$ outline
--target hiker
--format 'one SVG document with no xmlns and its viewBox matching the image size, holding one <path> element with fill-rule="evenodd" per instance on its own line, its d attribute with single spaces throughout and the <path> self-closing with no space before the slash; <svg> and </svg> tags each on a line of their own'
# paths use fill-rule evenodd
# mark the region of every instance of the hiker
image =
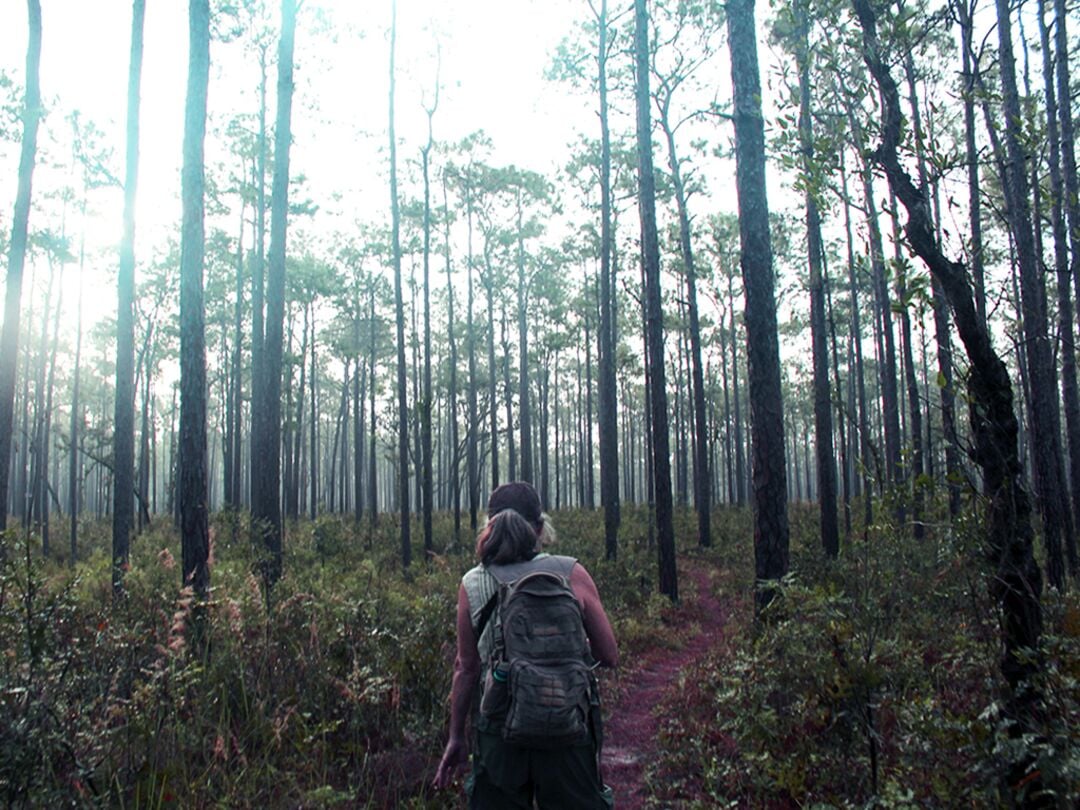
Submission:
<svg viewBox="0 0 1080 810">
<path fill-rule="evenodd" d="M 513 482 L 496 487 L 488 502 L 488 521 L 477 537 L 476 553 L 480 563 L 465 574 L 459 589 L 457 613 L 457 653 L 452 684 L 449 738 L 433 783 L 438 788 L 448 787 L 467 760 L 466 715 L 473 714 L 473 769 L 465 784 L 471 809 L 534 808 L 587 809 L 612 807 L 610 790 L 601 783 L 598 760 L 601 737 L 598 696 L 592 666 L 617 666 L 617 644 L 591 575 L 574 558 L 550 555 L 540 549 L 554 534 L 535 489 L 526 482 Z"/>
</svg>

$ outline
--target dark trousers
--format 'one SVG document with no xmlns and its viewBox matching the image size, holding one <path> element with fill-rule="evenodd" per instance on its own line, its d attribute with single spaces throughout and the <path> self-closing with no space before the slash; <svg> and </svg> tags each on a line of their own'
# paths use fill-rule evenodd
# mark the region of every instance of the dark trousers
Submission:
<svg viewBox="0 0 1080 810">
<path fill-rule="evenodd" d="M 477 731 L 472 773 L 465 784 L 471 810 L 534 810 L 534 800 L 539 810 L 607 810 L 614 806 L 610 790 L 600 782 L 595 746 L 591 742 L 581 745 L 556 749 L 524 748 L 506 744 L 498 734 Z"/>
</svg>

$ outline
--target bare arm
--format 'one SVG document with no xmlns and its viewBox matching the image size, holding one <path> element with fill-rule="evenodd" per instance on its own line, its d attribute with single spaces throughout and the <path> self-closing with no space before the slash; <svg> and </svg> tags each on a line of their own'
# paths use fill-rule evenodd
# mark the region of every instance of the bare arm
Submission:
<svg viewBox="0 0 1080 810">
<path fill-rule="evenodd" d="M 579 563 L 571 570 L 571 586 L 583 609 L 583 619 L 586 632 L 589 639 L 592 655 L 602 666 L 613 667 L 618 666 L 618 648 L 613 631 L 600 599 L 595 583 L 586 569 Z"/>
<path fill-rule="evenodd" d="M 473 701 L 473 691 L 479 679 L 480 661 L 476 638 L 472 626 L 468 599 L 463 585 L 459 589 L 457 611 L 457 650 L 450 699 L 450 721 L 448 741 L 434 780 L 435 787 L 442 788 L 449 786 L 461 766 L 467 761 L 466 720 Z"/>
</svg>

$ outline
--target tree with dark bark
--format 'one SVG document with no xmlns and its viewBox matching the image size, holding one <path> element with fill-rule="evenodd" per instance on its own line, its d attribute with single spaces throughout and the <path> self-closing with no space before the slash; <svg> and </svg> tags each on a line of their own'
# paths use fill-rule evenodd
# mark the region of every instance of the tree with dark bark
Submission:
<svg viewBox="0 0 1080 810">
<path fill-rule="evenodd" d="M 787 507 L 783 405 L 780 370 L 772 247 L 766 191 L 764 126 L 757 52 L 753 0 L 735 0 L 728 4 L 728 26 L 734 88 L 734 110 L 736 177 L 739 212 L 742 272 L 746 295 L 746 325 L 749 377 L 753 466 L 753 501 L 756 591 L 756 606 L 765 608 L 776 592 L 770 584 L 787 574 L 789 562 L 789 533 Z"/>
<path fill-rule="evenodd" d="M 7 528 L 10 459 L 14 421 L 15 387 L 19 340 L 22 283 L 25 261 L 33 175 L 36 160 L 37 136 L 41 113 L 39 69 L 40 65 L 42 32 L 40 0 L 27 0 L 29 31 L 26 61 L 26 76 L 25 95 L 22 113 L 22 133 L 15 207 L 11 227 L 5 293 L 4 321 L 0 338 L 0 532 Z"/>
<path fill-rule="evenodd" d="M 296 0 L 281 0 L 281 30 L 278 54 L 277 102 L 271 199 L 271 221 L 266 292 L 265 332 L 262 338 L 261 378 L 252 387 L 259 392 L 260 406 L 253 414 L 252 449 L 253 462 L 251 500 L 254 529 L 267 555 L 263 568 L 264 583 L 270 588 L 281 575 L 282 553 L 282 531 L 280 489 L 281 479 L 281 395 L 285 297 L 289 170 L 293 81 L 293 58 L 297 5 Z"/>
<path fill-rule="evenodd" d="M 124 192 L 123 234 L 120 246 L 118 281 L 116 388 L 114 408 L 114 470 L 113 549 L 112 582 L 114 593 L 122 592 L 124 571 L 128 562 L 130 539 L 133 525 L 134 413 L 134 331 L 135 263 L 134 247 L 135 229 L 135 205 L 138 175 L 139 149 L 139 117 L 145 0 L 134 0 L 133 7 L 128 81 L 126 166 Z"/>
<path fill-rule="evenodd" d="M 1030 405 L 1032 421 L 1035 481 L 1042 517 L 1048 580 L 1053 587 L 1061 589 L 1066 585 L 1062 548 L 1072 537 L 1072 523 L 1061 475 L 1063 468 L 1061 453 L 1057 378 L 1048 333 L 1046 298 L 1040 259 L 1035 243 L 1027 174 L 1028 156 L 1022 129 L 1024 125 L 1016 79 L 1011 28 L 1012 9 L 1007 0 L 997 0 L 997 20 L 1005 147 L 1005 175 L 1001 178 L 1006 198 L 1008 223 L 1014 242 L 1019 273 L 1024 334 L 1030 380 Z"/>
<path fill-rule="evenodd" d="M 409 433 L 407 379 L 404 324 L 405 320 L 402 290 L 402 278 L 400 234 L 400 211 L 397 174 L 395 120 L 395 64 L 397 25 L 396 20 L 396 0 L 392 0 L 391 7 L 390 49 L 389 130 L 389 157 L 391 208 L 391 243 L 394 278 L 397 350 L 398 488 L 397 494 L 400 517 L 400 538 L 402 566 L 407 569 L 411 563 L 410 513 L 409 494 Z"/>
<path fill-rule="evenodd" d="M 651 432 L 651 450 L 659 572 L 659 591 L 675 602 L 679 600 L 675 555 L 668 419 L 662 306 L 660 283 L 660 261 L 655 208 L 655 180 L 653 167 L 649 84 L 650 76 L 649 22 L 646 0 L 635 0 L 635 61 L 639 199 L 646 314 L 648 384 L 652 419 Z"/>
<path fill-rule="evenodd" d="M 982 470 L 987 509 L 986 553 L 995 570 L 991 589 L 1001 609 L 1003 653 L 1000 666 L 1007 689 L 1004 713 L 1008 734 L 1014 739 L 1038 729 L 1042 701 L 1033 681 L 1040 664 L 1030 651 L 1037 650 L 1042 629 L 1041 575 L 1033 554 L 1034 537 L 1030 500 L 1022 481 L 1022 465 L 1017 442 L 1018 428 L 1008 370 L 994 350 L 986 324 L 978 313 L 965 265 L 947 258 L 941 248 L 926 191 L 916 187 L 898 159 L 902 119 L 898 89 L 885 60 L 877 31 L 877 18 L 868 0 L 852 0 L 863 31 L 864 58 L 881 91 L 883 102 L 882 140 L 874 156 L 909 216 L 904 231 L 911 247 L 939 281 L 951 307 L 971 365 L 968 381 L 969 407 L 974 443 L 973 455 Z M 1037 802 L 1042 780 L 1034 764 L 1025 757 L 1009 768 L 1003 790 L 1008 800 L 1023 806 Z"/>
<path fill-rule="evenodd" d="M 182 572 L 185 585 L 190 585 L 200 600 L 205 600 L 209 591 L 209 550 L 207 472 L 207 435 L 205 323 L 203 297 L 204 249 L 204 146 L 209 75 L 210 12 L 208 0 L 189 0 L 189 65 L 181 182 L 181 194 L 183 206 L 180 270 L 180 350 L 179 505 L 182 546 Z"/>
</svg>

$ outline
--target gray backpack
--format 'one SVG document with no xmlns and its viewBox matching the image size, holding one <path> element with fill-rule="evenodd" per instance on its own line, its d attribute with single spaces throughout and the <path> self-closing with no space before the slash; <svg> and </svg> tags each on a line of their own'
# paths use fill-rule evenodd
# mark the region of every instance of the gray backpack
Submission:
<svg viewBox="0 0 1080 810">
<path fill-rule="evenodd" d="M 569 557 L 548 556 L 523 564 L 488 567 L 488 571 L 500 584 L 487 609 L 499 609 L 493 652 L 483 684 L 480 713 L 488 728 L 499 728 L 507 743 L 534 748 L 552 748 L 583 743 L 589 740 L 591 710 L 597 702 L 593 676 L 586 662 L 588 648 L 581 608 L 570 585 L 570 574 L 577 560 Z"/>
</svg>

